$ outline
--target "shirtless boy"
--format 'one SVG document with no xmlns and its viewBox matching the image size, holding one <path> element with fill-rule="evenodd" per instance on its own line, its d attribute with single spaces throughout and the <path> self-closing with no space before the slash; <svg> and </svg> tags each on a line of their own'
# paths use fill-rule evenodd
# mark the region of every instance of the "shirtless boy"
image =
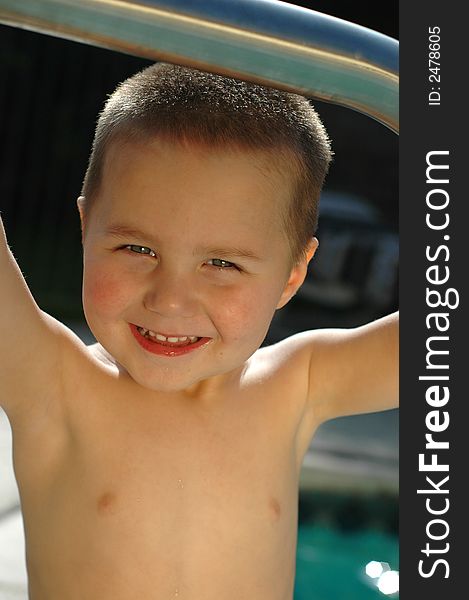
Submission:
<svg viewBox="0 0 469 600">
<path fill-rule="evenodd" d="M 397 402 L 397 315 L 355 329 L 308 331 L 259 350 L 275 311 L 287 303 L 302 283 L 319 241 L 314 238 L 319 192 L 330 161 L 329 139 L 305 98 L 179 67 L 159 64 L 126 81 L 108 101 L 100 119 L 79 205 L 84 245 L 83 310 L 98 344 L 86 347 L 72 332 L 37 307 L 7 246 L 2 226 L 0 237 L 0 399 L 13 429 L 14 467 L 23 506 L 30 600 L 292 600 L 296 554 L 298 486 L 301 463 L 319 423 L 341 415 L 392 408 Z"/>
</svg>

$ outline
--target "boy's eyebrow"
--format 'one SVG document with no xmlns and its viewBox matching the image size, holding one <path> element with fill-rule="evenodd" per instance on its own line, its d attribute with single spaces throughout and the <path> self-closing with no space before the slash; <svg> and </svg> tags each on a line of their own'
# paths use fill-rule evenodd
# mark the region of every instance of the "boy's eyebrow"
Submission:
<svg viewBox="0 0 469 600">
<path fill-rule="evenodd" d="M 197 247 L 194 253 L 196 255 L 203 255 L 210 256 L 214 258 L 245 258 L 255 260 L 261 260 L 261 258 L 249 250 L 236 247 L 226 247 L 222 248 L 210 247 Z"/>
<path fill-rule="evenodd" d="M 105 235 L 111 235 L 115 237 L 125 238 L 129 237 L 138 238 L 142 238 L 150 240 L 156 241 L 153 236 L 143 231 L 136 228 L 125 225 L 115 224 L 117 225 L 111 225 L 105 229 Z"/>
<path fill-rule="evenodd" d="M 218 258 L 230 257 L 245 258 L 255 260 L 260 260 L 262 259 L 250 250 L 237 247 L 214 247 L 205 246 L 201 247 L 197 247 L 194 252 L 194 255 L 209 255 Z M 105 229 L 106 235 L 110 235 L 115 237 L 124 238 L 132 237 L 152 241 L 158 245 L 158 241 L 150 234 L 143 231 L 137 228 L 125 225 L 117 224 L 115 225 L 111 225 Z"/>
</svg>

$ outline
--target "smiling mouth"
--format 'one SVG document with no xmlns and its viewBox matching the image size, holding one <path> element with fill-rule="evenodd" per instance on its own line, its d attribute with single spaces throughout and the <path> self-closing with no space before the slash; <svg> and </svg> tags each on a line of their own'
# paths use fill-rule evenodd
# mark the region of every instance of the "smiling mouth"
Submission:
<svg viewBox="0 0 469 600">
<path fill-rule="evenodd" d="M 207 347 L 214 338 L 189 335 L 177 335 L 173 334 L 169 335 L 156 332 L 134 324 L 129 323 L 130 329 L 135 339 L 142 348 L 151 354 L 166 357 L 180 357 L 195 352 L 200 348 Z"/>
<path fill-rule="evenodd" d="M 152 331 L 140 326 L 135 326 L 139 334 L 146 339 L 152 342 L 171 347 L 181 347 L 190 345 L 195 343 L 202 339 L 201 337 L 189 335 L 185 335 L 181 336 L 177 335 L 167 335 L 157 332 Z"/>
</svg>

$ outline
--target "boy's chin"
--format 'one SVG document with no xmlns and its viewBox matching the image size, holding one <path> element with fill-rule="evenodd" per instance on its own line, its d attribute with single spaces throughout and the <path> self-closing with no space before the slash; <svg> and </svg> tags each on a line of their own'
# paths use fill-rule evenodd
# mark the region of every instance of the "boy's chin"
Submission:
<svg viewBox="0 0 469 600">
<path fill-rule="evenodd" d="M 135 383 L 149 391 L 164 393 L 177 393 L 191 390 L 202 378 L 192 377 L 184 369 L 178 369 L 159 367 L 146 368 L 130 360 L 125 356 L 119 356 L 118 352 L 113 352 L 119 348 L 113 348 L 110 344 L 106 346 L 102 343 L 98 342 L 93 347 L 94 352 L 101 361 L 114 367 L 122 376 L 127 377 Z"/>
</svg>

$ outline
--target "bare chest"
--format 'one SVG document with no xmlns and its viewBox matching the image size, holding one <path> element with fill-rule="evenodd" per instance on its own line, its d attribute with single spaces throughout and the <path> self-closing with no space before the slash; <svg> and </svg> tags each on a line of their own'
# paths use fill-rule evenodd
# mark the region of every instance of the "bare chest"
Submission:
<svg viewBox="0 0 469 600">
<path fill-rule="evenodd" d="M 157 411 L 143 419 L 130 413 L 96 413 L 78 424 L 70 437 L 61 467 L 48 489 L 40 492 L 44 501 L 39 504 L 32 498 L 25 499 L 25 529 L 30 540 L 48 539 L 40 554 L 30 554 L 31 564 L 41 564 L 42 573 L 57 573 L 57 565 L 62 564 L 63 587 L 67 585 L 67 565 L 78 566 L 91 593 L 103 598 L 129 598 L 138 590 L 147 598 L 149 589 L 161 591 L 155 597 L 198 599 L 215 597 L 215 591 L 227 598 L 228 589 L 239 590 L 233 597 L 258 597 L 282 598 L 292 584 L 296 543 L 298 477 L 293 436 L 277 414 L 262 415 L 262 411 L 244 410 L 241 405 L 239 411 L 210 418 L 199 413 Z"/>
<path fill-rule="evenodd" d="M 259 518 L 278 523 L 286 509 L 290 491 L 296 488 L 297 479 L 294 444 L 284 432 L 276 434 L 268 424 L 235 416 L 227 422 L 205 422 L 192 418 L 145 423 L 129 420 L 125 427 L 108 431 L 99 440 L 87 435 L 71 442 L 66 472 L 62 473 L 60 488 L 78 493 L 80 488 L 83 505 L 103 523 L 115 521 L 119 514 L 123 519 L 130 513 L 149 515 L 156 521 L 161 518 L 161 527 L 175 516 L 175 522 L 201 520 L 209 516 L 214 523 L 219 519 L 218 531 L 222 530 L 222 522 L 229 522 L 229 517 L 239 517 L 242 513 L 244 520 Z"/>
</svg>

